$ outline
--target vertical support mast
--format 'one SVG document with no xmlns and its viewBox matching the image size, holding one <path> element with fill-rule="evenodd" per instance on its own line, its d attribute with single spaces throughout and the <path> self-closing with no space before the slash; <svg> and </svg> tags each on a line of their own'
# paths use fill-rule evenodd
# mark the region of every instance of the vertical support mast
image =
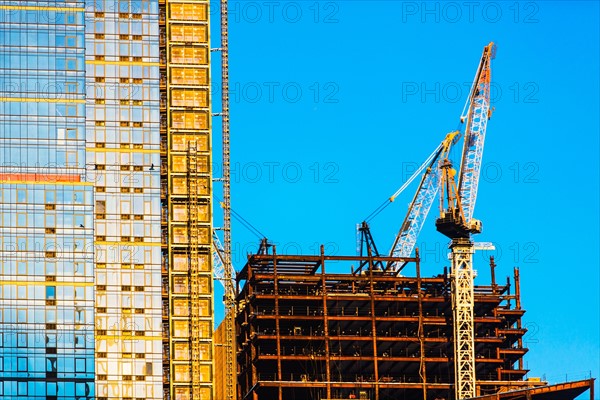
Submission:
<svg viewBox="0 0 600 400">
<path fill-rule="evenodd" d="M 222 120 L 222 129 L 223 201 L 224 262 L 225 294 L 225 347 L 226 369 L 225 373 L 226 381 L 226 400 L 233 400 L 236 396 L 236 371 L 234 371 L 234 352 L 235 334 L 234 330 L 235 310 L 235 289 L 232 284 L 231 243 L 230 164 L 229 98 L 228 45 L 228 0 L 221 0 L 221 46 L 222 102 L 221 116 Z"/>
<path fill-rule="evenodd" d="M 473 398 L 476 394 L 475 384 L 476 380 L 475 373 L 474 330 L 474 275 L 472 266 L 473 254 L 473 242 L 469 239 L 454 239 L 450 247 L 452 252 L 452 304 L 453 310 L 455 385 L 456 400 Z"/>
<path fill-rule="evenodd" d="M 226 256 L 230 261 L 231 245 L 231 227 L 230 204 L 230 160 L 229 101 L 228 84 L 229 80 L 228 67 L 228 0 L 221 0 L 221 45 L 222 89 L 222 108 L 221 112 L 222 122 L 222 139 L 223 187 L 224 247 Z"/>
<path fill-rule="evenodd" d="M 442 186 L 445 190 L 447 207 L 445 209 L 443 193 L 441 200 L 441 216 L 436 221 L 436 229 L 451 239 L 450 247 L 452 254 L 452 287 L 455 385 L 455 400 L 461 400 L 476 397 L 476 374 L 474 340 L 474 281 L 473 258 L 474 247 L 471 236 L 481 232 L 481 222 L 472 218 L 476 199 L 487 123 L 491 115 L 490 102 L 491 62 L 495 52 L 494 43 L 489 43 L 484 49 L 465 109 L 468 114 L 461 116 L 461 122 L 467 121 L 458 184 L 457 188 L 454 178 L 454 173 L 448 160 L 443 164 Z"/>
</svg>

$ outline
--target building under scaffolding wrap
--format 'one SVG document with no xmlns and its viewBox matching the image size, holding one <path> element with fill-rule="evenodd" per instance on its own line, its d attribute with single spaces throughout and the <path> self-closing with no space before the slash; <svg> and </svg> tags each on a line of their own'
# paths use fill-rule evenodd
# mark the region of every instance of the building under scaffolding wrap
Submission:
<svg viewBox="0 0 600 400">
<path fill-rule="evenodd" d="M 423 277 L 419 258 L 325 256 L 277 255 L 274 247 L 272 254 L 261 253 L 251 256 L 237 278 L 239 289 L 236 328 L 238 332 L 238 398 L 259 400 L 328 399 L 453 399 L 453 363 L 451 287 L 448 271 L 433 277 Z M 514 283 L 496 284 L 494 276 L 494 264 L 491 260 L 492 280 L 491 285 L 475 287 L 475 337 L 477 394 L 491 399 L 495 393 L 544 387 L 547 394 L 563 391 L 564 387 L 553 387 L 537 380 L 525 380 L 523 336 L 526 330 L 520 321 L 525 311 L 521 308 L 518 269 L 515 268 Z M 379 268 L 390 261 L 416 272 L 415 276 L 408 277 Z M 593 384 L 585 380 L 580 389 L 562 393 L 559 398 L 574 398 Z M 328 267 L 337 271 L 342 267 L 353 265 L 353 273 L 328 273 Z"/>
<path fill-rule="evenodd" d="M 208 1 L 191 0 L 172 2 L 161 0 L 159 4 L 160 72 L 160 112 L 161 160 L 162 247 L 163 343 L 163 399 L 184 400 L 209 400 L 213 398 L 213 321 L 211 235 L 212 210 L 211 205 L 212 182 L 211 169 L 211 136 L 210 89 L 209 6 Z"/>
</svg>

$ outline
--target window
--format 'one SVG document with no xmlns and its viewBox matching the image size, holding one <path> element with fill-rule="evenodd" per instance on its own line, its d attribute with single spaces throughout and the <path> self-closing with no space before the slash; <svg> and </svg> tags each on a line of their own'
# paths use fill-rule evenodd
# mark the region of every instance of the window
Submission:
<svg viewBox="0 0 600 400">
<path fill-rule="evenodd" d="M 199 267 L 200 271 L 205 272 L 209 272 L 210 270 L 209 256 L 205 254 L 201 254 L 200 256 L 199 254 Z"/>
<path fill-rule="evenodd" d="M 207 21 L 207 9 L 205 4 L 186 4 L 170 3 L 170 14 L 172 19 L 186 20 L 199 21 Z"/>
<path fill-rule="evenodd" d="M 17 274 L 20 275 L 27 275 L 28 273 L 27 268 L 27 262 L 23 261 L 18 261 L 17 264 Z"/>
<path fill-rule="evenodd" d="M 78 160 L 77 162 L 78 156 L 77 152 L 73 151 L 67 151 L 66 154 L 66 166 L 76 167 L 78 164 Z"/>
<path fill-rule="evenodd" d="M 47 382 L 46 385 L 46 395 L 52 396 L 56 396 L 57 394 L 57 383 L 55 382 Z"/>
<path fill-rule="evenodd" d="M 46 333 L 46 347 L 56 347 L 57 345 L 57 335 L 54 333 Z"/>
<path fill-rule="evenodd" d="M 104 200 L 96 200 L 96 213 L 101 214 L 105 214 L 106 210 L 106 201 Z"/>
<path fill-rule="evenodd" d="M 86 372 L 86 360 L 81 358 L 76 358 L 75 361 L 75 372 Z"/>
<path fill-rule="evenodd" d="M 27 214 L 25 213 L 17 213 L 17 226 L 20 227 L 26 227 L 27 225 Z"/>
<path fill-rule="evenodd" d="M 200 381 L 205 382 L 210 382 L 212 379 L 212 375 L 211 366 L 209 365 L 201 365 L 200 368 Z"/>
<path fill-rule="evenodd" d="M 84 224 L 85 220 L 85 216 L 80 214 L 75 214 L 74 217 L 74 225 L 75 227 L 84 228 L 85 226 Z"/>
<path fill-rule="evenodd" d="M 52 214 L 46 214 L 45 217 L 45 227 L 48 228 L 52 228 L 56 226 L 56 216 Z"/>
<path fill-rule="evenodd" d="M 187 258 L 185 255 L 181 254 L 174 254 L 173 257 L 173 269 L 176 271 L 187 271 L 188 269 L 188 263 Z"/>
<path fill-rule="evenodd" d="M 65 39 L 66 47 L 76 47 L 77 43 L 76 37 L 74 36 L 66 36 Z"/>
<path fill-rule="evenodd" d="M 183 205 L 173 205 L 172 211 L 173 215 L 173 220 L 176 221 L 183 222 L 187 221 L 187 206 Z"/>
<path fill-rule="evenodd" d="M 20 396 L 27 396 L 28 394 L 28 382 L 26 381 L 21 381 L 17 382 L 17 395 Z"/>
<path fill-rule="evenodd" d="M 172 113 L 172 127 L 176 129 L 208 129 L 208 114 L 204 112 L 186 112 L 178 111 Z"/>
<path fill-rule="evenodd" d="M 78 92 L 78 83 L 76 82 L 65 82 L 65 93 L 69 94 L 73 94 Z"/>
<path fill-rule="evenodd" d="M 56 287 L 54 286 L 46 286 L 46 299 L 53 300 L 51 299 L 56 299 Z"/>
<path fill-rule="evenodd" d="M 210 360 L 211 358 L 211 348 L 209 344 L 201 344 L 199 345 L 200 351 L 200 359 L 203 360 Z"/>
<path fill-rule="evenodd" d="M 173 312 L 174 316 L 188 316 L 189 314 L 189 309 L 188 302 L 185 300 L 173 300 Z"/>
<path fill-rule="evenodd" d="M 87 347 L 85 345 L 85 335 L 81 334 L 75 334 L 74 337 L 74 343 L 76 348 L 83 348 Z"/>
<path fill-rule="evenodd" d="M 190 367 L 187 365 L 175 365 L 174 367 L 175 379 L 176 382 L 189 382 L 191 378 Z"/>
<path fill-rule="evenodd" d="M 176 107 L 208 107 L 208 91 L 204 90 L 195 90 L 175 89 L 171 91 L 171 95 L 172 105 Z"/>
<path fill-rule="evenodd" d="M 66 131 L 66 138 L 69 140 L 73 140 L 77 139 L 77 129 L 75 128 L 67 128 Z"/>
<path fill-rule="evenodd" d="M 171 80 L 173 84 L 201 85 L 208 85 L 208 69 L 202 68 L 187 68 L 175 67 L 171 69 Z"/>
<path fill-rule="evenodd" d="M 27 193 L 26 189 L 17 189 L 16 193 L 17 197 L 17 202 L 20 203 L 26 203 L 27 201 Z"/>
<path fill-rule="evenodd" d="M 210 304 L 208 300 L 200 300 L 199 302 L 198 300 L 200 310 L 199 311 L 200 315 L 203 316 L 208 316 L 210 312 Z"/>
<path fill-rule="evenodd" d="M 171 41 L 192 42 L 200 42 L 205 43 L 207 40 L 207 27 L 204 25 L 179 25 L 173 24 L 170 29 Z"/>
<path fill-rule="evenodd" d="M 173 237 L 173 243 L 178 243 L 183 244 L 188 242 L 188 229 L 185 227 L 174 227 L 172 231 Z"/>
<path fill-rule="evenodd" d="M 56 191 L 54 190 L 46 190 L 45 195 L 45 203 L 48 204 L 54 204 L 56 201 Z"/>
<path fill-rule="evenodd" d="M 203 321 L 202 320 L 199 324 L 199 337 L 204 338 L 211 338 L 212 336 L 212 328 L 209 322 Z"/>
<path fill-rule="evenodd" d="M 72 25 L 76 24 L 76 13 L 74 12 L 69 12 L 65 13 L 65 21 L 67 25 Z"/>
<path fill-rule="evenodd" d="M 76 70 L 77 68 L 77 59 L 69 58 L 67 58 L 66 61 L 66 69 L 69 70 Z"/>
<path fill-rule="evenodd" d="M 57 358 L 55 357 L 47 357 L 46 366 L 46 371 L 49 372 L 57 372 Z"/>
<path fill-rule="evenodd" d="M 179 294 L 184 294 L 189 292 L 188 285 L 188 278 L 185 276 L 174 276 L 173 279 L 173 292 Z"/>
<path fill-rule="evenodd" d="M 27 362 L 27 358 L 23 357 L 17 357 L 17 371 L 20 372 L 26 372 L 28 369 Z"/>
<path fill-rule="evenodd" d="M 177 360 L 189 360 L 190 356 L 189 351 L 189 347 L 188 343 L 174 343 L 174 359 Z"/>
<path fill-rule="evenodd" d="M 77 115 L 77 107 L 76 105 L 68 104 L 70 105 L 66 105 L 65 112 L 65 116 L 70 117 L 78 116 Z"/>
<path fill-rule="evenodd" d="M 203 47 L 187 47 L 180 46 L 176 47 L 171 47 L 171 63 L 182 64 L 207 64 L 208 58 L 207 48 Z"/>
<path fill-rule="evenodd" d="M 186 320 L 174 320 L 173 323 L 173 336 L 176 337 L 188 337 L 189 335 L 189 322 Z"/>
<path fill-rule="evenodd" d="M 17 347 L 27 347 L 28 343 L 28 335 L 25 333 L 17 333 Z"/>
<path fill-rule="evenodd" d="M 84 192 L 82 191 L 74 191 L 73 196 L 73 203 L 78 204 L 83 204 L 84 200 Z"/>
</svg>

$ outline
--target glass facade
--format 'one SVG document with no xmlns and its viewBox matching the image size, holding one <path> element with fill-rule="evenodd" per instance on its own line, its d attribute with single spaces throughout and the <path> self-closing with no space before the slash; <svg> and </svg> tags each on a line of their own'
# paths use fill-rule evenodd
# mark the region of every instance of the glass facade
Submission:
<svg viewBox="0 0 600 400">
<path fill-rule="evenodd" d="M 0 1 L 0 398 L 132 400 L 151 399 L 214 399 L 213 376 L 212 205 L 208 1 L 110 0 Z"/>
<path fill-rule="evenodd" d="M 88 160 L 93 166 L 92 174 L 95 188 L 96 276 L 96 385 L 98 399 L 162 399 L 162 373 L 160 183 L 158 0 L 103 1 L 93 0 L 86 6 L 86 65 L 87 69 L 86 126 Z"/>
<path fill-rule="evenodd" d="M 86 180 L 85 127 L 84 3 L 77 1 L 25 1 L 15 2 L 1 1 L 0 6 L 0 342 L 0 397 L 6 398 L 51 399 L 82 399 L 94 397 L 94 271 L 92 184 Z"/>
</svg>

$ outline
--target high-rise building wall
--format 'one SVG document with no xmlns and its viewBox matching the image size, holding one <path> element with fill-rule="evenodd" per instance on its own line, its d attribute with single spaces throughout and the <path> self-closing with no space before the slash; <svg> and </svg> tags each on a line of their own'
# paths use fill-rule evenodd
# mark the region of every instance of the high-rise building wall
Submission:
<svg viewBox="0 0 600 400">
<path fill-rule="evenodd" d="M 34 398 L 163 399 L 213 399 L 213 379 L 212 212 L 208 1 L 111 0 L 0 1 L 0 303 L 0 396 Z"/>
<path fill-rule="evenodd" d="M 0 1 L 0 397 L 38 399 L 81 399 L 94 397 L 94 325 L 93 219 L 92 184 L 86 180 L 85 125 L 84 3 L 80 1 Z"/>
<path fill-rule="evenodd" d="M 102 1 L 89 0 L 86 7 L 86 48 L 87 116 L 86 123 L 88 159 L 95 188 L 96 300 L 96 390 L 98 399 L 162 399 L 162 373 L 160 183 L 158 4 L 157 0 Z"/>
<path fill-rule="evenodd" d="M 213 320 L 211 224 L 212 217 L 211 198 L 212 191 L 211 150 L 209 46 L 209 1 L 166 1 L 160 5 L 161 69 L 161 138 L 163 147 L 161 172 L 163 211 L 163 302 L 165 306 L 163 318 L 164 343 L 164 398 L 180 400 L 195 399 L 208 400 L 213 398 Z"/>
</svg>

